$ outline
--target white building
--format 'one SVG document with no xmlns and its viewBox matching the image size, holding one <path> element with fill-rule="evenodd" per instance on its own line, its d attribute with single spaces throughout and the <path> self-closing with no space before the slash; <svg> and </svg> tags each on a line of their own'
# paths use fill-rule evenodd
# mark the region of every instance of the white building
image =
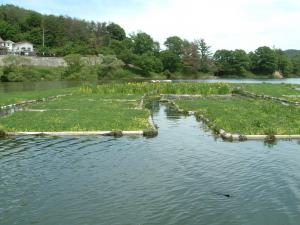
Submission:
<svg viewBox="0 0 300 225">
<path fill-rule="evenodd" d="M 22 42 L 14 43 L 12 49 L 12 53 L 14 54 L 25 55 L 29 55 L 33 53 L 34 52 L 33 48 L 33 44 L 29 42 L 25 41 Z"/>
<path fill-rule="evenodd" d="M 15 43 L 9 40 L 8 40 L 4 42 L 4 48 L 5 46 L 8 50 L 8 52 L 13 52 L 13 47 Z"/>
<path fill-rule="evenodd" d="M 32 55 L 34 52 L 33 44 L 29 42 L 26 41 L 15 43 L 13 41 L 9 40 L 5 41 L 0 37 L 0 46 L 1 48 L 5 48 L 7 49 L 7 53 L 11 54 L 26 55 Z"/>
<path fill-rule="evenodd" d="M 3 39 L 0 37 L 0 47 L 4 47 L 4 43 L 5 43 Z"/>
</svg>

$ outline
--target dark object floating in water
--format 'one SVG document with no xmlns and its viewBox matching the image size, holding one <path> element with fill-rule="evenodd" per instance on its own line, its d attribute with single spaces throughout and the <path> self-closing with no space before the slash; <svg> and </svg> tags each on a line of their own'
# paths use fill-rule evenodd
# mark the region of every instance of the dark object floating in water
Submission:
<svg viewBox="0 0 300 225">
<path fill-rule="evenodd" d="M 211 192 L 216 195 L 223 196 L 224 197 L 231 198 L 232 196 L 233 195 L 227 194 L 226 194 L 219 192 L 213 192 L 215 191 Z"/>
</svg>

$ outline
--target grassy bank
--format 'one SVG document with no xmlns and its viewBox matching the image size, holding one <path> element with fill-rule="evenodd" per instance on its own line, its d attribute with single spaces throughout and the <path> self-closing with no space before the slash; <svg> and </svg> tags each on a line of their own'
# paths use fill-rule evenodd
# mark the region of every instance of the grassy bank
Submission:
<svg viewBox="0 0 300 225">
<path fill-rule="evenodd" d="M 300 134 L 300 109 L 292 106 L 285 106 L 281 104 L 269 101 L 251 99 L 234 97 L 230 98 L 217 98 L 210 97 L 197 100 L 192 100 L 176 101 L 180 108 L 190 111 L 196 111 L 208 118 L 212 122 L 217 125 L 218 128 L 222 128 L 228 132 L 243 134 L 257 134 L 255 135 L 264 134 Z"/>
<path fill-rule="evenodd" d="M 141 97 L 141 95 L 130 95 L 132 96 L 116 95 L 86 94 L 75 94 L 72 96 L 64 97 L 52 102 L 43 103 L 31 106 L 27 111 L 23 111 L 17 112 L 7 117 L 0 118 L 0 123 L 5 131 L 34 131 L 38 132 L 47 131 L 51 131 L 55 132 L 60 131 L 100 131 L 123 130 L 142 130 L 150 128 L 150 124 L 148 123 L 149 111 L 137 108 Z"/>
</svg>

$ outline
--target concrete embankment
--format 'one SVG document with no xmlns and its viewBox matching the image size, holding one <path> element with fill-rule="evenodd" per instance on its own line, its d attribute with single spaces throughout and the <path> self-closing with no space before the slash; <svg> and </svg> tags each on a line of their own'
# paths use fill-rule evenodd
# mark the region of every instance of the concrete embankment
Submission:
<svg viewBox="0 0 300 225">
<path fill-rule="evenodd" d="M 63 67 L 67 66 L 67 64 L 63 57 L 46 57 L 28 56 L 17 56 L 24 58 L 24 64 L 35 66 L 55 67 Z M 94 56 L 86 57 L 82 57 L 82 60 L 89 65 L 93 65 L 100 64 L 103 62 L 103 56 L 99 55 L 101 56 Z M 7 57 L 7 55 L 0 55 L 0 66 L 4 66 L 5 65 L 4 60 L 5 57 Z"/>
</svg>

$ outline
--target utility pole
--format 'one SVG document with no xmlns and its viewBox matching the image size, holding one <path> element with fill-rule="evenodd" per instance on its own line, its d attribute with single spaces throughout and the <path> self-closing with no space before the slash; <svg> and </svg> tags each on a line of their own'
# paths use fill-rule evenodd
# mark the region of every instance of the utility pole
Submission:
<svg viewBox="0 0 300 225">
<path fill-rule="evenodd" d="M 43 53 L 42 53 L 44 57 L 45 53 L 45 51 L 44 53 L 45 49 L 45 28 L 44 24 L 45 26 L 44 22 L 44 18 L 42 18 L 42 39 Z"/>
<path fill-rule="evenodd" d="M 45 47 L 45 34 L 44 25 L 43 28 L 43 47 Z"/>
</svg>

